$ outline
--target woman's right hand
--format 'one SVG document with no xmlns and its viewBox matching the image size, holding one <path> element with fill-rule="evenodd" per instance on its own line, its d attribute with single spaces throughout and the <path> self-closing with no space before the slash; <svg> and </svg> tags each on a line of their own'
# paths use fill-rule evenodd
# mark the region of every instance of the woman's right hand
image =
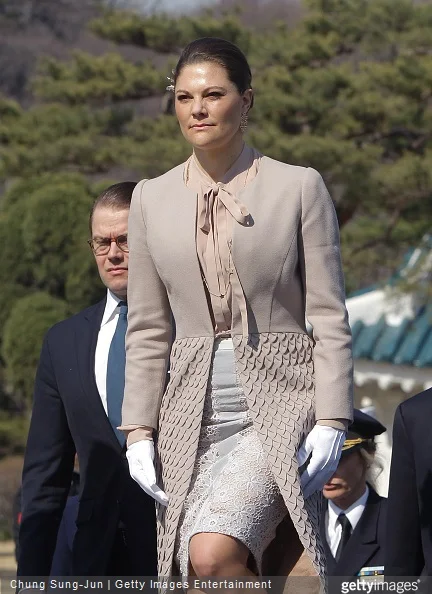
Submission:
<svg viewBox="0 0 432 594">
<path fill-rule="evenodd" d="M 154 465 L 154 440 L 144 439 L 131 444 L 127 449 L 126 454 L 129 466 L 129 471 L 131 476 L 145 492 L 162 505 L 168 506 L 168 496 L 156 485 L 156 477 Z"/>
</svg>

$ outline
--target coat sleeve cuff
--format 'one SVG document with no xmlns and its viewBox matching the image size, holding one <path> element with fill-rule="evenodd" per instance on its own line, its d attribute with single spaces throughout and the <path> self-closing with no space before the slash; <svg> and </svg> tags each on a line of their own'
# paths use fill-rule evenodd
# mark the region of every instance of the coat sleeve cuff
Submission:
<svg viewBox="0 0 432 594">
<path fill-rule="evenodd" d="M 151 427 L 147 427 L 136 425 L 127 425 L 125 426 L 121 426 L 117 429 L 124 431 L 126 438 L 126 442 L 128 447 L 134 443 L 138 441 L 145 440 L 153 440 L 153 430 Z"/>
<path fill-rule="evenodd" d="M 325 419 L 317 420 L 316 424 L 320 425 L 329 426 L 343 431 L 347 431 L 350 422 L 348 419 L 344 419 L 340 418 L 342 419 Z"/>
</svg>

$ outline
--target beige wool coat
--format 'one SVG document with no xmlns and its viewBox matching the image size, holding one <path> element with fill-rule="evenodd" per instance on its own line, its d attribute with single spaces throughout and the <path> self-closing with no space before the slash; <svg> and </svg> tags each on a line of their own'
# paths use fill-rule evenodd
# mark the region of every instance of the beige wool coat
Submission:
<svg viewBox="0 0 432 594">
<path fill-rule="evenodd" d="M 319 535 L 320 493 L 304 501 L 301 490 L 296 455 L 299 445 L 317 420 L 352 419 L 352 369 L 351 336 L 345 305 L 344 284 L 340 255 L 338 226 L 333 203 L 319 173 L 313 169 L 288 165 L 263 156 L 256 177 L 237 195 L 250 212 L 248 225 L 233 224 L 232 255 L 247 302 L 249 326 L 249 336 L 243 336 L 240 313 L 233 300 L 232 332 L 238 372 L 256 429 L 289 513 L 288 522 L 295 527 L 300 540 L 320 574 L 325 574 L 325 558 Z M 208 382 L 214 342 L 214 332 L 198 261 L 196 245 L 196 195 L 183 181 L 184 165 L 180 165 L 156 179 L 142 181 L 135 187 L 129 217 L 129 242 L 128 329 L 126 339 L 126 381 L 123 407 L 122 430 L 148 425 L 158 431 L 158 481 L 169 497 L 169 506 L 158 511 L 159 576 L 172 576 L 176 533 L 182 507 L 187 495 L 196 455 L 205 394 Z M 176 322 L 176 336 L 171 350 L 171 309 Z M 289 543 L 275 543 L 275 551 L 284 554 L 289 548 Z M 273 575 L 281 565 L 273 558 L 268 569 Z M 313 339 L 306 332 L 305 316 L 313 327 Z M 170 381 L 164 391 L 165 377 L 170 358 Z"/>
</svg>

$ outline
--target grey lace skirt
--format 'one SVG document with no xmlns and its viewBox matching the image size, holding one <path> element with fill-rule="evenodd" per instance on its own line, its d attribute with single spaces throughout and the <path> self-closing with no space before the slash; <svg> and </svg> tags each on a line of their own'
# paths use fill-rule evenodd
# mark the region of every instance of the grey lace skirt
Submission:
<svg viewBox="0 0 432 594">
<path fill-rule="evenodd" d="M 202 423 L 196 460 L 189 491 L 181 514 L 176 542 L 176 558 L 182 577 L 187 577 L 189 573 L 189 545 L 191 537 L 199 533 L 219 533 L 234 537 L 246 545 L 253 557 L 255 569 L 261 574 L 262 554 L 274 537 L 278 525 L 283 519 L 287 512 L 282 496 L 270 470 L 260 440 L 253 427 L 246 399 L 237 374 L 233 348 L 232 339 L 217 339 L 214 346 L 212 369 L 205 399 Z"/>
</svg>

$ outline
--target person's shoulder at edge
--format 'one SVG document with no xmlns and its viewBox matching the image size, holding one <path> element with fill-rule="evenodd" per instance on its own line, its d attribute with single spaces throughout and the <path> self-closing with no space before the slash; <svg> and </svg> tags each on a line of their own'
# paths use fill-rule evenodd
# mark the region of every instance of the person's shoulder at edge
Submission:
<svg viewBox="0 0 432 594">
<path fill-rule="evenodd" d="M 86 318 L 90 315 L 96 310 L 103 306 L 106 301 L 105 296 L 102 300 L 88 307 L 65 319 L 58 322 L 49 328 L 45 335 L 45 340 L 50 340 L 54 338 L 60 337 L 60 338 L 64 337 L 66 333 L 74 329 L 77 322 L 81 321 L 81 320 Z"/>
<path fill-rule="evenodd" d="M 286 187 L 298 192 L 300 197 L 307 199 L 307 203 L 312 203 L 318 196 L 322 196 L 323 191 L 328 194 L 325 183 L 320 172 L 313 168 L 298 165 L 294 165 L 280 161 L 264 155 L 261 158 L 260 168 L 263 175 L 263 180 L 267 185 L 267 180 L 274 186 Z"/>
<path fill-rule="evenodd" d="M 424 415 L 426 410 L 430 410 L 432 413 L 432 388 L 429 388 L 407 399 L 398 405 L 398 408 L 405 418 L 414 415 L 416 416 L 420 414 Z"/>
<path fill-rule="evenodd" d="M 173 178 L 174 177 L 182 175 L 185 164 L 185 161 L 164 173 L 156 177 L 152 178 L 144 178 L 139 181 L 137 185 L 143 186 L 146 190 L 156 184 L 171 183 Z"/>
<path fill-rule="evenodd" d="M 287 174 L 298 177 L 300 180 L 304 179 L 304 176 L 315 176 L 322 177 L 320 172 L 313 168 L 308 166 L 295 165 L 275 159 L 264 154 L 262 154 L 261 159 L 261 164 L 263 166 L 274 174 L 276 173 Z"/>
</svg>

